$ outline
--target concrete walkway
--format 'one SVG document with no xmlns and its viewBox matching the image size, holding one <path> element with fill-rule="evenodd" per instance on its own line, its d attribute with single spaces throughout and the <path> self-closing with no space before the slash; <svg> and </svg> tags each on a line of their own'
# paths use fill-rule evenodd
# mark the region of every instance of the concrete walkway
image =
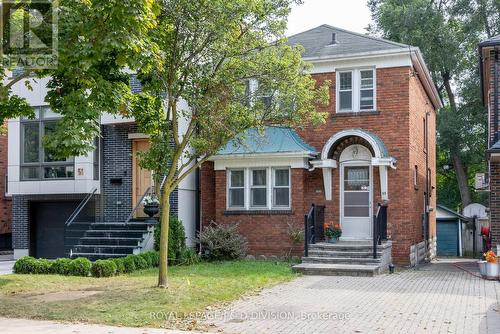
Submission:
<svg viewBox="0 0 500 334">
<path fill-rule="evenodd" d="M 348 277 L 304 276 L 289 283 L 264 290 L 259 296 L 243 299 L 235 302 L 225 309 L 212 314 L 210 321 L 228 333 L 462 333 L 466 334 L 481 333 L 500 333 L 500 319 L 498 297 L 500 293 L 500 283 L 496 281 L 487 281 L 472 275 L 478 269 L 475 262 L 444 260 L 416 269 L 409 270 L 390 275 L 386 274 L 371 278 L 363 277 Z M 472 273 L 459 269 L 457 265 Z"/>
<path fill-rule="evenodd" d="M 144 328 L 133 328 L 119 327 L 85 324 L 65 324 L 48 321 L 29 320 L 21 319 L 14 319 L 0 318 L 0 333 L 5 334 L 79 334 L 77 333 L 86 334 L 183 334 L 196 333 L 192 332 Z"/>
</svg>

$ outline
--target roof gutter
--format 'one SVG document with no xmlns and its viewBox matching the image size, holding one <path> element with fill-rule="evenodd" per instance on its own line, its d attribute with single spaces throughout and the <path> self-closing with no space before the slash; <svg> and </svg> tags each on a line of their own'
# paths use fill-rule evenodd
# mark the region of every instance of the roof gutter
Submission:
<svg viewBox="0 0 500 334">
<path fill-rule="evenodd" d="M 443 107 L 443 103 L 427 66 L 426 65 L 421 52 L 419 48 L 411 48 L 411 58 L 414 65 L 416 69 L 419 74 L 423 74 L 423 76 L 420 76 L 424 87 L 432 102 L 435 109 L 439 109 Z"/>
</svg>

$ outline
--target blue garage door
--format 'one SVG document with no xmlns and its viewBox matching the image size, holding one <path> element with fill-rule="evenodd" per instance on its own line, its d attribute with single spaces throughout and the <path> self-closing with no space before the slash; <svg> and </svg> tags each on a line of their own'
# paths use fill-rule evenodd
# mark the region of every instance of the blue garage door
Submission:
<svg viewBox="0 0 500 334">
<path fill-rule="evenodd" d="M 458 235 L 458 221 L 437 221 L 437 256 L 459 256 L 458 248 L 459 244 Z"/>
</svg>

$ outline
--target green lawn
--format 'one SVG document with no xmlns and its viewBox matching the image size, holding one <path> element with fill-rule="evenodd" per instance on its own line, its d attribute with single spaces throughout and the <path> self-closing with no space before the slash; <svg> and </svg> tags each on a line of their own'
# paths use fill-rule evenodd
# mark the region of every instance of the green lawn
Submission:
<svg viewBox="0 0 500 334">
<path fill-rule="evenodd" d="M 288 281 L 297 276 L 292 272 L 290 263 L 255 261 L 236 261 L 217 263 L 202 263 L 196 265 L 170 268 L 169 288 L 165 290 L 156 288 L 157 270 L 153 269 L 111 278 L 90 278 L 49 275 L 14 275 L 0 276 L 0 316 L 8 317 L 87 322 L 126 326 L 183 327 L 182 315 L 205 310 L 207 306 L 218 306 L 238 298 L 243 295 L 254 293 L 264 287 Z M 174 311 L 180 316 L 178 320 L 166 321 L 155 315 L 169 314 Z"/>
</svg>

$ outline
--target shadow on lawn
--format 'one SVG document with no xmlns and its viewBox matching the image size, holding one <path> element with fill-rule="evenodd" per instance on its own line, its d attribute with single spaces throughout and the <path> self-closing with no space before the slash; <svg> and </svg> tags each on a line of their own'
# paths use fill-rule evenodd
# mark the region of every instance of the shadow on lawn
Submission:
<svg viewBox="0 0 500 334">
<path fill-rule="evenodd" d="M 0 278 L 0 288 L 9 283 L 13 281 L 10 279 Z"/>
</svg>

